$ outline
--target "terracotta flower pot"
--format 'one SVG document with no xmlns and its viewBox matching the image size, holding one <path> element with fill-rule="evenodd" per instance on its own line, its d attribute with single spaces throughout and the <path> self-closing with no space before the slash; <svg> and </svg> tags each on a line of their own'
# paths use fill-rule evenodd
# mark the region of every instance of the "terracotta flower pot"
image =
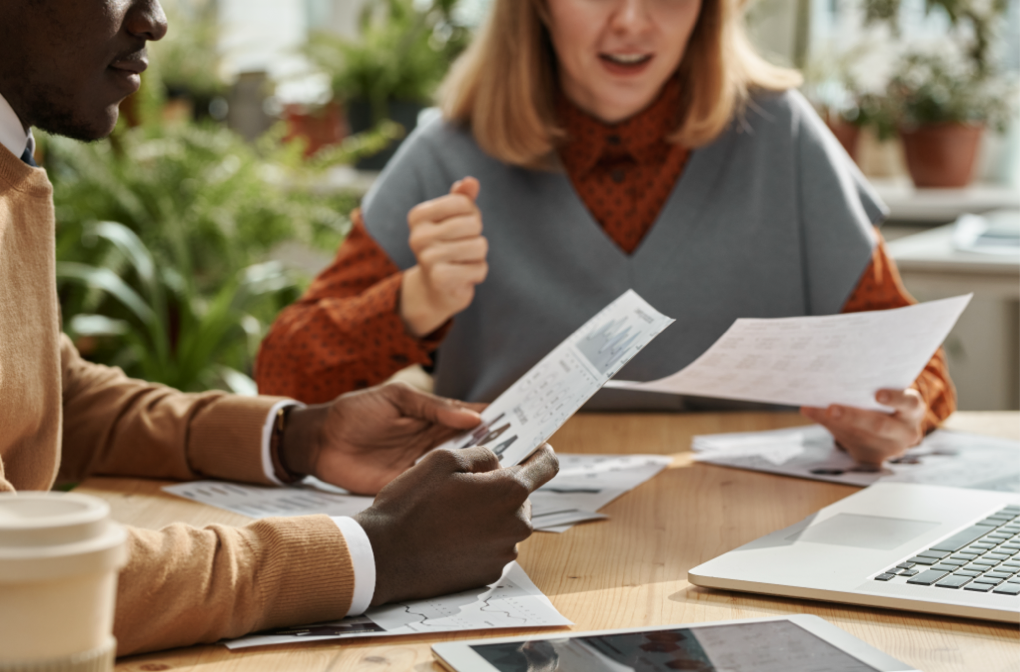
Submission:
<svg viewBox="0 0 1020 672">
<path fill-rule="evenodd" d="M 829 128 L 852 159 L 857 162 L 858 141 L 860 133 L 860 127 L 856 125 L 849 123 L 838 117 L 830 116 L 826 121 Z"/>
<path fill-rule="evenodd" d="M 342 108 L 335 102 L 331 101 L 320 108 L 311 110 L 301 105 L 285 105 L 283 115 L 287 125 L 287 132 L 283 140 L 287 141 L 300 137 L 306 140 L 305 157 L 310 157 L 322 148 L 339 143 L 344 137 L 344 117 Z"/>
<path fill-rule="evenodd" d="M 941 123 L 921 126 L 911 130 L 900 129 L 907 166 L 916 188 L 959 188 L 967 186 L 972 179 L 976 156 L 984 128 L 983 126 L 958 123 Z"/>
</svg>

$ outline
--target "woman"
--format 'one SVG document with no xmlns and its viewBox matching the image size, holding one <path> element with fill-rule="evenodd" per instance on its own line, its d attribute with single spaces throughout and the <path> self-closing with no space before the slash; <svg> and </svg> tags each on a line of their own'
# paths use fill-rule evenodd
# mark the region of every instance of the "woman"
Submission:
<svg viewBox="0 0 1020 672">
<path fill-rule="evenodd" d="M 475 401 L 490 401 L 578 326 L 629 287 L 677 321 L 621 371 L 620 378 L 646 380 L 668 375 L 694 360 L 738 317 L 780 317 L 890 308 L 911 303 L 874 227 L 885 211 L 865 181 L 794 87 L 800 81 L 796 73 L 769 65 L 754 54 L 741 31 L 740 10 L 727 0 L 496 0 L 487 24 L 453 70 L 442 91 L 443 118 L 414 132 L 371 190 L 333 266 L 318 277 L 302 300 L 282 313 L 263 345 L 258 364 L 259 391 L 316 401 L 381 381 L 409 363 L 428 364 L 434 351 L 437 393 Z M 906 449 L 953 411 L 956 399 L 939 352 L 911 389 L 878 392 L 892 415 L 843 407 L 802 411 L 825 426 L 861 461 L 879 462 Z M 704 401 L 603 389 L 588 408 L 649 409 L 708 407 Z"/>
</svg>

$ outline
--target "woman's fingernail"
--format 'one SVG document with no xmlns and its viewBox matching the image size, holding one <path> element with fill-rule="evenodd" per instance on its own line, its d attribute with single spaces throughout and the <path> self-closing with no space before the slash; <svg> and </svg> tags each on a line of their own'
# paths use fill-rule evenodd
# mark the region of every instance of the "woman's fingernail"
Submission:
<svg viewBox="0 0 1020 672">
<path fill-rule="evenodd" d="M 838 406 L 832 406 L 829 411 L 829 415 L 834 418 L 839 418 L 842 414 L 842 409 Z"/>
<path fill-rule="evenodd" d="M 889 398 L 889 394 L 884 391 L 880 391 L 877 395 L 877 399 L 880 403 L 884 403 L 888 402 Z"/>
</svg>

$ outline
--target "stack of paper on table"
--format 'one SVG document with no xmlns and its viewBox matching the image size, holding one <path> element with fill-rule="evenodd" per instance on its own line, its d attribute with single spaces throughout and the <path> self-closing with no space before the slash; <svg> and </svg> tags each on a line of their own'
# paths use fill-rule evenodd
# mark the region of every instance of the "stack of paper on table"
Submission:
<svg viewBox="0 0 1020 672">
<path fill-rule="evenodd" d="M 968 295 L 895 309 L 825 316 L 766 319 L 739 319 L 702 355 L 676 374 L 651 382 L 609 381 L 606 387 L 770 403 L 797 406 L 824 406 L 839 404 L 875 410 L 889 410 L 875 402 L 874 395 L 880 388 L 905 389 L 913 383 L 952 328 L 972 296 Z"/>
<path fill-rule="evenodd" d="M 370 610 L 365 616 L 278 630 L 249 636 L 225 643 L 230 649 L 314 640 L 397 635 L 459 630 L 562 626 L 572 624 L 561 616 L 516 563 L 510 563 L 500 581 L 488 587 L 448 596 L 386 606 Z M 671 457 L 659 455 L 593 455 L 559 454 L 561 469 L 557 476 L 531 496 L 533 520 L 537 530 L 563 532 L 579 521 L 607 518 L 596 510 L 655 475 L 670 463 Z M 192 482 L 163 487 L 167 492 L 254 518 L 303 515 L 319 513 L 352 516 L 369 507 L 374 498 L 354 496 L 311 477 L 297 487 L 277 488 L 212 481 Z"/>
<path fill-rule="evenodd" d="M 573 624 L 561 615 L 547 598 L 542 594 L 516 562 L 508 564 L 500 580 L 486 587 L 440 597 L 392 604 L 370 609 L 364 616 L 346 618 L 341 620 L 279 629 L 225 642 L 227 648 L 236 649 L 260 646 L 357 637 L 372 637 L 473 630 L 566 626 Z"/>
<path fill-rule="evenodd" d="M 831 434 L 819 424 L 791 429 L 695 436 L 691 445 L 697 461 L 726 466 L 865 487 L 878 481 L 905 482 L 1011 492 L 1020 492 L 1020 442 L 940 429 L 928 435 L 921 444 L 907 451 L 904 456 L 886 462 L 881 469 L 875 470 L 858 465 L 849 455 L 837 447 Z"/>
</svg>

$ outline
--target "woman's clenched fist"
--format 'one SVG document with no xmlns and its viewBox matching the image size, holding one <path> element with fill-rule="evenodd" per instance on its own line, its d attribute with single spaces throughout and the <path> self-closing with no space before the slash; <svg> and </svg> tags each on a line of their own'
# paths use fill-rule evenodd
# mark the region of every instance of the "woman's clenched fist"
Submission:
<svg viewBox="0 0 1020 672">
<path fill-rule="evenodd" d="M 475 178 L 467 177 L 453 184 L 449 194 L 417 205 L 408 214 L 410 232 L 409 244 L 419 263 L 404 273 L 401 286 L 400 315 L 411 333 L 421 338 L 434 331 L 455 315 L 469 306 L 474 296 L 475 286 L 483 282 L 488 272 L 487 260 L 488 244 L 482 233 L 482 217 L 476 201 L 481 186 Z"/>
</svg>

